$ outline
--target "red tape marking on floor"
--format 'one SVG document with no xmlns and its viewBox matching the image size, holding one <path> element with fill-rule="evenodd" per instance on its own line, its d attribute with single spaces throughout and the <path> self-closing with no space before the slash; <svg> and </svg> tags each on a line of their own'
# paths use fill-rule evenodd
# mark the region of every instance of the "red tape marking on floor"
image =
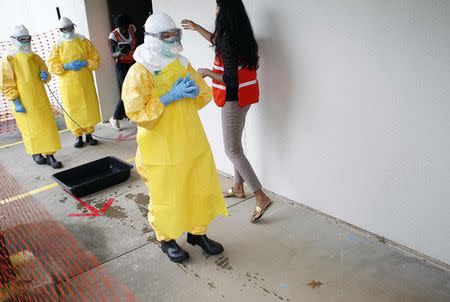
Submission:
<svg viewBox="0 0 450 302">
<path fill-rule="evenodd" d="M 127 135 L 125 135 L 119 134 L 119 135 L 116 140 L 116 143 L 119 143 L 127 141 L 136 140 L 136 133 L 131 133 Z"/>
<path fill-rule="evenodd" d="M 91 212 L 89 213 L 73 213 L 66 215 L 69 217 L 96 217 L 103 216 L 103 212 L 104 214 L 109 208 L 111 206 L 115 199 L 113 198 L 108 199 L 104 205 L 100 210 L 83 201 L 82 199 L 73 195 L 70 195 L 76 200 L 83 206 Z"/>
</svg>

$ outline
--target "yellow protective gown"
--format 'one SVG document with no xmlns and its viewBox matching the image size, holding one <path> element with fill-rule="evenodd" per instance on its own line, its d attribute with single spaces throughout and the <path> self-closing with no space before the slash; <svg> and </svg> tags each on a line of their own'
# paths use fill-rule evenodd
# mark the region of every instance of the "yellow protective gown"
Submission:
<svg viewBox="0 0 450 302">
<path fill-rule="evenodd" d="M 2 92 L 8 100 L 13 101 L 18 97 L 25 108 L 26 112 L 22 113 L 15 112 L 13 103 L 12 110 L 23 139 L 25 149 L 28 154 L 52 154 L 61 148 L 60 139 L 57 130 L 56 124 L 50 102 L 44 87 L 44 82 L 40 78 L 40 71 L 48 71 L 46 64 L 39 56 L 33 53 L 25 53 L 19 52 L 16 54 L 7 56 L 2 60 L 1 67 L 1 82 Z M 48 80 L 50 82 L 50 73 Z"/>
<path fill-rule="evenodd" d="M 139 172 L 148 187 L 151 197 L 149 208 L 149 222 L 156 234 L 159 241 L 166 241 L 177 238 L 187 231 L 198 235 L 205 234 L 208 226 L 217 215 L 229 216 L 226 207 L 210 147 L 197 111 L 202 108 L 210 101 L 212 96 L 211 91 L 203 79 L 190 65 L 186 68 L 177 60 L 166 66 L 156 77 L 142 65 L 136 62 L 130 69 L 124 82 L 122 96 L 128 117 L 138 125 L 136 164 Z M 166 93 L 180 77 L 184 77 L 189 73 L 198 86 L 200 91 L 199 95 L 194 99 L 184 99 L 175 102 L 166 107 L 161 103 L 159 97 Z"/>
<path fill-rule="evenodd" d="M 48 60 L 50 72 L 59 76 L 59 90 L 62 100 L 64 108 L 67 112 L 77 123 L 73 122 L 71 118 L 65 115 L 65 121 L 67 126 L 72 132 L 74 136 L 81 136 L 82 132 L 87 132 L 91 133 L 96 125 L 101 121 L 99 109 L 98 99 L 94 83 L 93 75 L 92 71 L 99 67 L 100 61 L 98 52 L 94 45 L 87 39 L 79 37 L 73 40 L 59 43 L 55 45 Z M 82 60 L 88 62 L 88 66 L 78 71 L 64 70 L 63 65 L 75 60 Z M 80 125 L 85 131 L 80 129 Z"/>
</svg>

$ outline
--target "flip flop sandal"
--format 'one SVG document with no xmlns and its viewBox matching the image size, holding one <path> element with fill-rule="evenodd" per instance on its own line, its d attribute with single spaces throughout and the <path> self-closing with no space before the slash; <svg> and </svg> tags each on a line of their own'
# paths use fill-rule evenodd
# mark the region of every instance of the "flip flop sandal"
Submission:
<svg viewBox="0 0 450 302">
<path fill-rule="evenodd" d="M 261 219 L 267 210 L 273 205 L 273 201 L 271 201 L 263 208 L 256 206 L 255 210 L 251 218 L 251 223 L 254 223 Z"/>
<path fill-rule="evenodd" d="M 224 197 L 227 198 L 238 198 L 242 199 L 246 198 L 245 193 L 235 193 L 233 187 L 231 187 L 228 191 L 224 193 Z"/>
</svg>

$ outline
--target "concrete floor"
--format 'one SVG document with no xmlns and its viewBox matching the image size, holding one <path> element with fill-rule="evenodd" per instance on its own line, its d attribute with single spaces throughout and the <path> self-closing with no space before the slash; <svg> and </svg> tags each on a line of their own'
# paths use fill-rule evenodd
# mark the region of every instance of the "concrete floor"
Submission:
<svg viewBox="0 0 450 302">
<path fill-rule="evenodd" d="M 99 209 L 109 197 L 116 199 L 104 216 L 93 218 L 67 217 L 71 213 L 87 212 L 79 203 L 58 187 L 46 190 L 34 195 L 35 199 L 43 203 L 48 211 L 104 264 L 94 269 L 88 275 L 103 274 L 105 270 L 118 277 L 142 301 L 341 301 L 450 302 L 450 272 L 432 265 L 377 241 L 365 235 L 287 202 L 275 199 L 275 204 L 260 223 L 253 225 L 248 222 L 255 202 L 251 196 L 245 200 L 227 199 L 231 217 L 217 219 L 210 227 L 209 236 L 222 242 L 226 248 L 223 255 L 211 257 L 202 253 L 197 247 L 188 246 L 183 238 L 178 241 L 191 254 L 191 259 L 183 264 L 172 264 L 157 246 L 154 235 L 146 220 L 148 200 L 147 191 L 134 168 L 129 181 L 82 199 Z M 1 165 L 18 181 L 25 191 L 39 188 L 52 183 L 51 174 L 55 172 L 48 167 L 32 165 L 31 157 L 26 155 L 21 144 L 2 149 L 5 142 L 0 138 L 0 151 Z M 56 156 L 69 168 L 109 155 L 132 161 L 137 147 L 133 140 L 117 143 L 104 141 L 97 147 L 88 146 L 80 150 L 73 149 L 70 133 L 61 133 L 63 148 Z M 103 125 L 97 133 L 109 137 L 117 137 L 118 133 Z M 232 184 L 232 179 L 221 176 L 222 185 L 225 189 Z M 71 280 L 75 284 L 81 284 L 88 274 L 82 274 Z M 322 284 L 313 289 L 311 281 Z"/>
</svg>

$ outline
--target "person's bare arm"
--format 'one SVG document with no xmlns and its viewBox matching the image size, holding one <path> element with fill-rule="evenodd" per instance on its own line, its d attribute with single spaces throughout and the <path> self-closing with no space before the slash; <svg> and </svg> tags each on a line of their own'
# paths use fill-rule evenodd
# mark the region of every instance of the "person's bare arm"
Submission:
<svg viewBox="0 0 450 302">
<path fill-rule="evenodd" d="M 117 59 L 123 56 L 123 54 L 119 51 L 116 52 L 115 50 L 118 49 L 118 43 L 115 41 L 109 38 L 108 43 L 109 44 L 113 59 Z"/>
<path fill-rule="evenodd" d="M 223 75 L 221 74 L 214 73 L 212 70 L 203 68 L 200 68 L 198 71 L 198 72 L 203 78 L 208 77 L 212 78 L 212 79 L 223 83 Z"/>
<path fill-rule="evenodd" d="M 190 20 L 184 19 L 186 20 L 182 20 L 182 25 L 183 29 L 188 30 L 196 31 L 202 35 L 206 40 L 212 43 L 212 38 L 213 34 L 198 24 Z"/>
</svg>

